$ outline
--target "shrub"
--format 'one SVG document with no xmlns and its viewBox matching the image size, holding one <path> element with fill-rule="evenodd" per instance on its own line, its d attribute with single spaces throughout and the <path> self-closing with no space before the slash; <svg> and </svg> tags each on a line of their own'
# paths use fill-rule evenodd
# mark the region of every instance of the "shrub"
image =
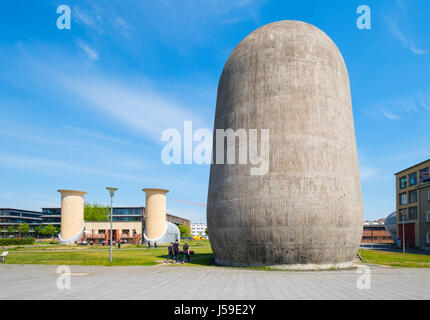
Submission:
<svg viewBox="0 0 430 320">
<path fill-rule="evenodd" d="M 14 238 L 2 238 L 4 239 L 0 239 L 0 246 L 20 245 L 30 245 L 35 243 L 35 239 L 33 238 L 16 239 Z"/>
</svg>

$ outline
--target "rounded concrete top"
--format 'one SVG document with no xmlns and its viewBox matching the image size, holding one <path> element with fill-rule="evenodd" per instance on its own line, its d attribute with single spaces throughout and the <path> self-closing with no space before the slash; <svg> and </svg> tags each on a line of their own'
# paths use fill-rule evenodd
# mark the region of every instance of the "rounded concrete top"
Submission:
<svg viewBox="0 0 430 320">
<path fill-rule="evenodd" d="M 265 59 L 267 51 L 274 50 L 285 55 L 287 59 L 298 59 L 307 62 L 321 61 L 323 65 L 328 65 L 336 69 L 342 73 L 347 73 L 343 58 L 337 46 L 326 33 L 311 24 L 302 21 L 290 20 L 281 20 L 263 26 L 254 31 L 242 40 L 233 51 L 225 65 L 226 70 L 232 63 L 236 69 L 242 67 L 242 56 L 250 54 L 256 56 L 260 59 Z M 272 64 L 271 60 L 280 56 L 270 56 L 266 62 Z"/>
<path fill-rule="evenodd" d="M 170 191 L 166 189 L 156 188 L 145 188 L 142 190 L 143 192 L 154 191 L 162 193 L 167 193 Z"/>
<path fill-rule="evenodd" d="M 60 189 L 61 190 L 57 190 L 57 192 L 64 193 L 66 193 L 78 195 L 83 195 L 87 194 L 87 192 L 74 190 Z"/>
</svg>

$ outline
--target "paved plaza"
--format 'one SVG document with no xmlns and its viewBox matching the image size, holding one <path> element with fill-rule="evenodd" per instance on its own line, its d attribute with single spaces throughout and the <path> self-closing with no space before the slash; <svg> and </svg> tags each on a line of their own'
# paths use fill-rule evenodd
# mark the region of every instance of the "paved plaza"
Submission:
<svg viewBox="0 0 430 320">
<path fill-rule="evenodd" d="M 215 267 L 170 266 L 129 267 L 75 266 L 70 266 L 70 289 L 57 289 L 57 283 L 61 277 L 57 272 L 57 266 L 41 265 L 0 265 L 0 299 L 166 299 L 195 300 L 206 299 L 365 299 L 430 299 L 430 269 L 403 269 L 370 267 L 371 289 L 357 289 L 357 279 L 362 275 L 355 270 L 307 272 L 285 271 L 268 271 Z"/>
</svg>

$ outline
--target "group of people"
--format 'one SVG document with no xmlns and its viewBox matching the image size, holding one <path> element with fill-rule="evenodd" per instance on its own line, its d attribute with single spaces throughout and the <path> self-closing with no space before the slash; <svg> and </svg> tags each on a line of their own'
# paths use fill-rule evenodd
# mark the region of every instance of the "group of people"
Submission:
<svg viewBox="0 0 430 320">
<path fill-rule="evenodd" d="M 149 241 L 147 242 L 148 248 L 149 249 L 151 249 L 151 241 Z M 154 248 L 158 248 L 157 242 L 154 242 Z"/>
<path fill-rule="evenodd" d="M 168 247 L 168 256 L 166 262 L 169 262 L 170 258 L 176 263 L 178 262 L 179 256 L 179 243 L 177 238 L 175 242 L 171 242 Z M 183 248 L 183 258 L 181 262 L 182 264 L 185 263 L 185 262 L 186 257 L 188 262 L 190 262 L 191 261 L 190 256 L 190 252 L 189 247 L 187 243 L 185 243 L 182 248 Z"/>
</svg>

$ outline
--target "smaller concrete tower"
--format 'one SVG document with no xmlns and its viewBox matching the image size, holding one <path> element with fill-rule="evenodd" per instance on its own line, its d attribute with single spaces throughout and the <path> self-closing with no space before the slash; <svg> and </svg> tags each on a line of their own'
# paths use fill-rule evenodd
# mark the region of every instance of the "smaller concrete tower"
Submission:
<svg viewBox="0 0 430 320">
<path fill-rule="evenodd" d="M 142 190 L 146 193 L 146 206 L 145 211 L 146 215 L 145 224 L 145 239 L 151 241 L 159 241 L 167 231 L 166 204 L 166 195 L 169 191 L 165 189 L 146 188 Z"/>
<path fill-rule="evenodd" d="M 58 190 L 61 194 L 61 233 L 59 237 L 61 244 L 72 244 L 76 241 L 79 241 L 82 237 L 84 233 L 84 195 L 87 193 L 82 191 L 68 190 Z"/>
</svg>

